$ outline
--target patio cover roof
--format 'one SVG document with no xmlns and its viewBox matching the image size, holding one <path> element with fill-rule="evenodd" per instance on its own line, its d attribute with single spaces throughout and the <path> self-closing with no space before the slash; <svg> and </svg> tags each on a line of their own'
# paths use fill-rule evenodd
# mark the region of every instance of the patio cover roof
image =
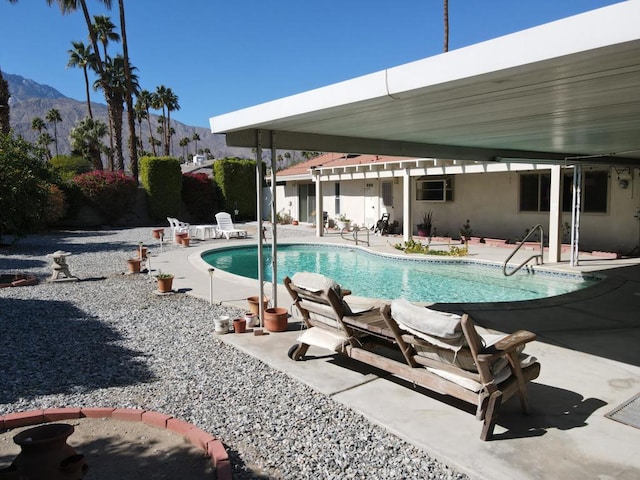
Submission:
<svg viewBox="0 0 640 480">
<path fill-rule="evenodd" d="M 580 162 L 640 166 L 640 0 L 629 0 L 620 3 L 481 43 L 321 88 L 211 118 L 210 122 L 213 133 L 225 133 L 230 146 L 256 147 L 260 131 L 260 147 L 267 148 L 364 153 L 401 156 L 443 158 L 486 162 L 543 161 L 565 164 Z"/>
</svg>

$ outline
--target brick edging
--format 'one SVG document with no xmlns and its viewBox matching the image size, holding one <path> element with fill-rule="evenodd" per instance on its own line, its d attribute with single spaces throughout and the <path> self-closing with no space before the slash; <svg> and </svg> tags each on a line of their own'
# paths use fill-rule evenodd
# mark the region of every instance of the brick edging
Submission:
<svg viewBox="0 0 640 480">
<path fill-rule="evenodd" d="M 0 417 L 0 430 L 6 430 L 20 427 L 64 420 L 87 418 L 110 418 L 123 421 L 138 421 L 154 427 L 167 429 L 186 438 L 195 446 L 204 451 L 205 455 L 209 456 L 216 472 L 216 479 L 221 480 L 232 480 L 231 467 L 229 457 L 222 443 L 210 434 L 189 423 L 172 416 L 149 410 L 126 408 L 91 407 L 89 408 L 53 408 L 12 413 Z"/>
</svg>

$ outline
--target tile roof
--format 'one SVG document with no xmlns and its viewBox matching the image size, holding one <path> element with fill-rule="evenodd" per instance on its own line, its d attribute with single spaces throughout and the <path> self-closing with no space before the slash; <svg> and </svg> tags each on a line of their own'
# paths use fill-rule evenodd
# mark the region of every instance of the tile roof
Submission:
<svg viewBox="0 0 640 480">
<path fill-rule="evenodd" d="M 402 157 L 362 154 L 327 153 L 312 159 L 296 164 L 277 172 L 277 176 L 290 176 L 309 175 L 311 168 L 318 167 L 327 168 L 334 167 L 357 166 L 355 165 L 382 163 L 393 162 L 397 162 L 408 159 L 408 157 Z"/>
</svg>

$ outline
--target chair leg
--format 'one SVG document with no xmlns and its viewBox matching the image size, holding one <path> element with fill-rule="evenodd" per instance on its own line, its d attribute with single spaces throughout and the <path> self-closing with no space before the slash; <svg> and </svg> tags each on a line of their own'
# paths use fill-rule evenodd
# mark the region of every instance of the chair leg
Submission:
<svg viewBox="0 0 640 480">
<path fill-rule="evenodd" d="M 530 413 L 528 395 L 526 384 L 522 370 L 520 366 L 518 355 L 513 351 L 508 357 L 513 373 L 516 378 L 518 387 L 518 395 L 520 400 L 521 408 L 524 414 L 527 415 Z"/>
<path fill-rule="evenodd" d="M 496 391 L 491 394 L 489 398 L 481 435 L 481 440 L 486 441 L 491 439 L 498 416 L 498 412 L 501 402 L 502 393 L 500 391 Z"/>
</svg>

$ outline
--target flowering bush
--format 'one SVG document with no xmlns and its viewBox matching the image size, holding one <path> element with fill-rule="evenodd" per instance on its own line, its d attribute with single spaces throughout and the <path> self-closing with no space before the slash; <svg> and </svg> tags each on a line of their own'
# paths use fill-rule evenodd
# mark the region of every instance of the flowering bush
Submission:
<svg viewBox="0 0 640 480">
<path fill-rule="evenodd" d="M 206 173 L 187 173 L 182 175 L 182 198 L 185 205 L 193 220 L 198 221 L 209 221 L 217 210 L 215 190 L 215 185 L 212 179 Z"/>
<path fill-rule="evenodd" d="M 127 176 L 122 172 L 115 172 L 100 170 L 96 170 L 74 177 L 71 181 L 84 197 L 111 221 L 115 220 L 122 216 L 134 204 L 137 186 L 134 178 Z"/>
</svg>

